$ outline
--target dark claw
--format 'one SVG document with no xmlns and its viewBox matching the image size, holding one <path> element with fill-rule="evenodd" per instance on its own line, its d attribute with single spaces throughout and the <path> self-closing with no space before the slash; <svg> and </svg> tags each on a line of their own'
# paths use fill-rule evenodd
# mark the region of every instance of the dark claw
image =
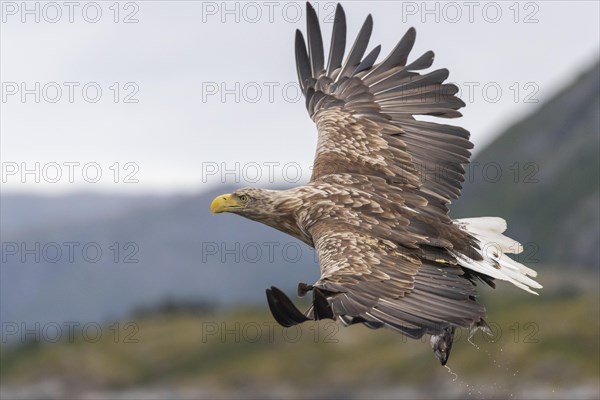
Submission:
<svg viewBox="0 0 600 400">
<path fill-rule="evenodd" d="M 317 288 L 314 288 L 313 295 L 313 306 L 314 318 L 315 320 L 328 319 L 335 319 L 333 311 L 325 294 L 323 291 Z"/>
<path fill-rule="evenodd" d="M 278 323 L 286 328 L 309 320 L 304 314 L 299 311 L 288 297 L 279 289 L 272 286 L 271 288 L 266 290 L 266 293 L 269 306 L 273 316 Z"/>
<path fill-rule="evenodd" d="M 313 290 L 313 286 L 305 283 L 300 283 L 298 284 L 297 293 L 299 297 L 304 297 L 308 292 Z"/>
</svg>

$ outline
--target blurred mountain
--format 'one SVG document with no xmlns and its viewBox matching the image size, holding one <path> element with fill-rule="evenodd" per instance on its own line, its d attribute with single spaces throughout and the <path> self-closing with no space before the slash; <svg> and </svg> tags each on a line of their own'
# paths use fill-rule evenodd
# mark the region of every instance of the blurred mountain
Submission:
<svg viewBox="0 0 600 400">
<path fill-rule="evenodd" d="M 600 254 L 600 66 L 596 64 L 528 117 L 515 124 L 500 135 L 487 147 L 476 154 L 468 171 L 462 197 L 452 206 L 452 216 L 457 217 L 482 216 L 488 215 L 501 216 L 507 220 L 510 235 L 525 244 L 525 251 L 522 256 L 527 262 L 586 267 L 598 270 Z"/>
<path fill-rule="evenodd" d="M 210 201 L 219 193 L 211 191 L 200 195 L 163 197 L 142 196 L 70 195 L 56 198 L 16 195 L 3 195 L 0 200 L 2 248 L 0 275 L 0 317 L 2 321 L 60 322 L 65 321 L 103 321 L 128 315 L 134 310 L 168 301 L 183 302 L 193 299 L 216 305 L 230 305 L 245 302 L 266 302 L 264 290 L 272 284 L 293 292 L 299 281 L 313 281 L 318 278 L 318 268 L 314 259 L 314 251 L 305 245 L 272 229 L 232 215 L 211 216 L 209 209 Z M 232 188 L 221 188 L 220 194 Z"/>
</svg>

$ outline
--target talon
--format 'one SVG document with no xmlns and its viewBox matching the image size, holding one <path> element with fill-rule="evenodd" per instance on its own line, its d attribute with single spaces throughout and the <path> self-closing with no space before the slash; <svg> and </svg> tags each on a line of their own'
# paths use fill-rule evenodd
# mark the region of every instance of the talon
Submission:
<svg viewBox="0 0 600 400">
<path fill-rule="evenodd" d="M 313 286 L 301 282 L 300 284 L 299 282 L 297 289 L 297 293 L 299 297 L 304 297 L 308 292 L 313 290 Z"/>
<path fill-rule="evenodd" d="M 437 335 L 431 335 L 430 342 L 433 350 L 436 357 L 440 362 L 442 366 L 445 366 L 448 360 L 452 346 L 455 329 L 455 326 L 449 326 L 444 328 L 441 334 Z"/>
</svg>

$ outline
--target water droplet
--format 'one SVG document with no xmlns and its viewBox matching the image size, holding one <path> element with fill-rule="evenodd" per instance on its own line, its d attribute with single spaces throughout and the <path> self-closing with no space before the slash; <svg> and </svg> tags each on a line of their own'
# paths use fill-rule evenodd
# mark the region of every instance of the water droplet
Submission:
<svg viewBox="0 0 600 400">
<path fill-rule="evenodd" d="M 453 382 L 454 382 L 458 379 L 458 375 L 451 370 L 449 366 L 448 368 L 447 364 L 445 367 L 448 371 L 448 373 L 452 374 L 454 377 L 452 381 Z"/>
</svg>

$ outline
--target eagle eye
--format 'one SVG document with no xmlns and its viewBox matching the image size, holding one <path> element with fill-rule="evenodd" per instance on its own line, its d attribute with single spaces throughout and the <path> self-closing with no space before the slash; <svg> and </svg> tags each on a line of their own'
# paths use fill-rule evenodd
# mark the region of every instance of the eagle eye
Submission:
<svg viewBox="0 0 600 400">
<path fill-rule="evenodd" d="M 248 196 L 244 194 L 243 194 L 239 196 L 240 201 L 245 202 L 248 200 Z"/>
</svg>

